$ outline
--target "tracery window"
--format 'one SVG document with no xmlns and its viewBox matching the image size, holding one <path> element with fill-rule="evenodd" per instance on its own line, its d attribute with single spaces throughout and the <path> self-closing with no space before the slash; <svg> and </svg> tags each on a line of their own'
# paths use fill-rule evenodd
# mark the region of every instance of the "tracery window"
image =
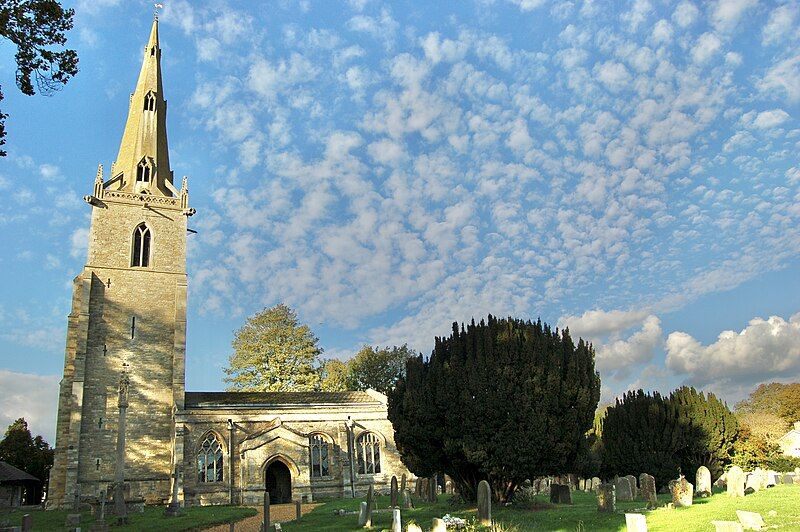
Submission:
<svg viewBox="0 0 800 532">
<path fill-rule="evenodd" d="M 151 234 L 149 229 L 143 222 L 135 228 L 133 238 L 133 245 L 131 261 L 131 267 L 149 267 L 149 260 L 151 244 Z"/>
<path fill-rule="evenodd" d="M 203 441 L 197 454 L 198 481 L 202 483 L 219 482 L 223 482 L 223 456 L 221 443 L 213 433 L 209 433 Z"/>
<path fill-rule="evenodd" d="M 359 474 L 375 474 L 380 473 L 380 441 L 377 435 L 370 432 L 366 432 L 357 438 L 356 447 Z"/>
<path fill-rule="evenodd" d="M 310 439 L 311 467 L 311 477 L 323 477 L 329 475 L 329 450 L 327 440 L 321 434 L 313 434 Z"/>
<path fill-rule="evenodd" d="M 149 183 L 151 178 L 153 174 L 153 170 L 152 165 L 148 160 L 144 159 L 137 165 L 137 176 L 136 178 L 137 182 Z"/>
<path fill-rule="evenodd" d="M 145 96 L 144 103 L 144 111 L 155 111 L 156 107 L 156 100 L 155 96 L 152 92 L 148 92 Z"/>
</svg>

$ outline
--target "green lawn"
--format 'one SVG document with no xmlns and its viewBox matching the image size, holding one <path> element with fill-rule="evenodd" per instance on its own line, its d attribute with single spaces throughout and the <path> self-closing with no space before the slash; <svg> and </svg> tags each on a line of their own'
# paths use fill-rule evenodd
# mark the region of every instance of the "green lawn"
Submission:
<svg viewBox="0 0 800 532">
<path fill-rule="evenodd" d="M 736 520 L 735 509 L 753 511 L 761 513 L 767 525 L 780 530 L 800 530 L 800 486 L 779 486 L 735 501 L 723 493 L 715 495 L 709 499 L 698 499 L 691 508 L 679 509 L 660 509 L 648 512 L 640 511 L 647 514 L 648 527 L 650 531 L 714 531 L 711 520 Z M 572 506 L 561 506 L 551 509 L 531 511 L 510 508 L 494 508 L 493 516 L 503 531 L 525 531 L 529 530 L 552 531 L 625 531 L 624 513 L 643 506 L 642 502 L 618 503 L 618 514 L 599 514 L 596 509 L 596 500 L 593 494 L 574 492 Z M 282 529 L 288 532 L 307 531 L 353 531 L 360 530 L 357 525 L 357 515 L 334 515 L 334 510 L 341 508 L 354 511 L 359 507 L 360 500 L 328 500 L 295 523 L 285 523 Z M 425 529 L 429 529 L 433 517 L 441 517 L 447 513 L 470 520 L 475 517 L 475 509 L 467 507 L 451 507 L 442 495 L 438 504 L 418 504 L 417 508 L 403 511 L 403 526 L 410 522 L 416 522 Z M 391 525 L 391 513 L 373 513 L 373 531 L 389 529 Z M 378 497 L 379 508 L 386 508 L 389 503 L 388 497 Z M 769 510 L 776 510 L 777 516 L 771 518 L 768 514 Z M 665 504 L 669 499 L 662 495 L 660 500 Z"/>
<path fill-rule="evenodd" d="M 255 509 L 244 507 L 220 506 L 184 508 L 182 516 L 177 517 L 164 517 L 164 507 L 146 507 L 143 514 L 135 513 L 129 515 L 129 522 L 127 526 L 112 527 L 113 531 L 126 532 L 132 532 L 145 530 L 172 531 L 192 530 L 239 520 L 257 514 Z M 10 513 L 6 511 L 0 511 L 0 526 L 4 526 L 7 521 L 10 526 L 20 526 L 23 513 L 32 513 L 34 530 L 66 530 L 65 524 L 67 515 L 75 512 L 63 510 L 38 510 L 22 512 L 15 510 Z M 81 528 L 88 531 L 94 519 L 88 511 L 82 513 L 81 522 Z M 112 505 L 106 507 L 107 515 L 106 523 L 113 523 L 113 516 L 109 515 L 114 510 Z"/>
</svg>

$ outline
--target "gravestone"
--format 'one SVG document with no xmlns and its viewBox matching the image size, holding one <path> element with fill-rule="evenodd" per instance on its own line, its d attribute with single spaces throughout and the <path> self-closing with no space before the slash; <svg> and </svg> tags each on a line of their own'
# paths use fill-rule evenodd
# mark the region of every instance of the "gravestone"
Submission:
<svg viewBox="0 0 800 532">
<path fill-rule="evenodd" d="M 447 532 L 446 524 L 444 520 L 439 518 L 433 518 L 431 532 Z"/>
<path fill-rule="evenodd" d="M 787 473 L 783 475 L 783 484 L 785 484 L 790 485 L 794 483 L 794 479 L 795 479 L 794 475 L 791 473 Z"/>
<path fill-rule="evenodd" d="M 372 512 L 375 502 L 373 485 L 370 485 L 368 490 L 366 503 L 367 503 L 365 527 L 370 528 L 372 525 Z"/>
<path fill-rule="evenodd" d="M 299 520 L 302 516 L 302 502 L 300 501 L 296 501 L 295 504 L 295 510 L 296 520 Z"/>
<path fill-rule="evenodd" d="M 438 486 L 436 474 L 429 479 L 428 486 L 428 502 L 432 503 L 436 503 L 438 500 Z"/>
<path fill-rule="evenodd" d="M 692 505 L 693 499 L 693 485 L 686 480 L 682 475 L 678 480 L 671 484 L 672 504 L 676 507 L 688 507 Z"/>
<path fill-rule="evenodd" d="M 658 505 L 655 478 L 647 473 L 642 473 L 639 478 L 640 489 L 641 493 L 641 498 L 647 503 L 647 507 L 650 509 L 656 508 Z"/>
<path fill-rule="evenodd" d="M 745 478 L 743 470 L 739 466 L 733 465 L 726 473 L 727 488 L 726 489 L 728 496 L 735 497 L 743 497 L 745 494 Z"/>
<path fill-rule="evenodd" d="M 767 481 L 766 486 L 769 487 L 773 487 L 781 483 L 781 475 L 775 471 L 770 470 L 766 474 Z"/>
<path fill-rule="evenodd" d="M 483 526 L 491 526 L 491 489 L 489 483 L 485 480 L 481 480 L 478 485 L 477 496 L 477 516 L 479 524 Z"/>
<path fill-rule="evenodd" d="M 32 516 L 29 514 L 24 514 L 22 518 L 22 521 L 21 526 L 22 532 L 29 532 L 33 529 Z"/>
<path fill-rule="evenodd" d="M 363 527 L 366 525 L 367 515 L 367 506 L 368 506 L 366 501 L 362 501 L 360 504 L 358 523 L 358 527 Z"/>
<path fill-rule="evenodd" d="M 66 520 L 65 527 L 72 529 L 80 527 L 81 514 L 68 514 Z"/>
<path fill-rule="evenodd" d="M 391 532 L 402 532 L 401 516 L 401 512 L 399 508 L 395 508 L 391 511 L 393 512 L 392 521 L 392 525 Z"/>
<path fill-rule="evenodd" d="M 616 500 L 622 502 L 628 502 L 633 501 L 633 496 L 629 480 L 627 477 L 617 477 L 614 481 L 616 496 Z"/>
<path fill-rule="evenodd" d="M 394 508 L 398 507 L 398 484 L 396 476 L 391 476 L 390 500 L 390 508 Z"/>
<path fill-rule="evenodd" d="M 270 524 L 270 512 L 271 506 L 270 495 L 268 491 L 265 490 L 263 500 L 263 530 L 269 530 Z"/>
<path fill-rule="evenodd" d="M 744 530 L 761 530 L 767 527 L 762 517 L 759 513 L 739 510 L 736 510 L 737 517 Z"/>
<path fill-rule="evenodd" d="M 648 528 L 647 527 L 646 519 L 645 515 L 636 513 L 626 513 L 625 515 L 627 532 L 647 532 Z"/>
<path fill-rule="evenodd" d="M 709 469 L 705 466 L 700 466 L 696 473 L 696 490 L 697 496 L 703 498 L 711 496 L 712 491 L 711 484 L 711 475 Z"/>
<path fill-rule="evenodd" d="M 600 478 L 598 477 L 592 477 L 591 482 L 591 488 L 589 488 L 593 491 L 598 491 L 599 487 L 602 482 Z"/>
<path fill-rule="evenodd" d="M 634 500 L 638 498 L 638 494 L 637 481 L 636 477 L 632 475 L 626 475 L 625 478 L 627 478 L 629 482 L 631 488 L 631 492 L 632 500 Z"/>
<path fill-rule="evenodd" d="M 616 489 L 614 484 L 610 483 L 601 483 L 597 489 L 597 496 L 598 512 L 610 512 L 612 513 L 616 511 Z"/>
<path fill-rule="evenodd" d="M 401 493 L 405 492 L 406 488 L 406 475 L 404 472 L 401 477 L 399 492 Z"/>
<path fill-rule="evenodd" d="M 422 528 L 418 525 L 416 523 L 412 523 L 408 525 L 407 526 L 406 532 L 423 532 Z"/>
<path fill-rule="evenodd" d="M 711 523 L 715 528 L 715 532 L 743 532 L 742 526 L 739 522 L 733 521 L 716 521 L 711 521 Z"/>
<path fill-rule="evenodd" d="M 423 492 L 424 486 L 423 486 L 427 481 L 427 479 L 421 478 L 417 478 L 415 486 L 415 496 L 418 498 L 423 498 Z"/>
<path fill-rule="evenodd" d="M 445 483 L 445 493 L 449 494 L 453 494 L 455 490 L 454 489 L 454 485 L 453 481 L 448 479 Z"/>
<path fill-rule="evenodd" d="M 552 484 L 550 491 L 550 502 L 554 504 L 572 504 L 572 500 L 570 486 L 565 484 Z"/>
<path fill-rule="evenodd" d="M 412 499 L 411 494 L 409 490 L 405 490 L 401 493 L 403 493 L 403 508 L 405 509 L 409 509 L 414 508 Z"/>
</svg>

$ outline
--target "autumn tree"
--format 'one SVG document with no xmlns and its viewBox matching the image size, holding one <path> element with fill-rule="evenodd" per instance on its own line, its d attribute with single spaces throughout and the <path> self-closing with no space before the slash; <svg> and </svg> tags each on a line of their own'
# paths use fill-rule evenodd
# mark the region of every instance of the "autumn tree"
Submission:
<svg viewBox="0 0 800 532">
<path fill-rule="evenodd" d="M 348 385 L 348 377 L 349 367 L 347 363 L 337 359 L 330 359 L 324 361 L 320 366 L 320 390 L 325 391 L 345 391 L 349 390 Z"/>
<path fill-rule="evenodd" d="M 234 352 L 230 357 L 228 366 L 224 370 L 227 375 L 224 380 L 229 384 L 228 391 L 259 391 L 263 392 L 288 391 L 311 391 L 319 388 L 320 375 L 318 370 L 319 360 L 322 350 L 318 345 L 318 340 L 307 325 L 300 323 L 294 310 L 283 304 L 263 310 L 248 318 L 246 322 L 235 334 L 233 345 Z"/>
<path fill-rule="evenodd" d="M 399 347 L 373 347 L 366 344 L 348 363 L 347 383 L 348 389 L 357 390 L 365 390 L 370 388 L 386 394 L 393 387 L 399 378 L 403 376 L 405 372 L 406 362 L 416 354 L 405 344 Z"/>
<path fill-rule="evenodd" d="M 761 384 L 750 394 L 748 398 L 736 405 L 736 412 L 741 414 L 768 413 L 780 417 L 788 424 L 800 420 L 800 383 L 783 384 L 774 382 L 767 384 Z"/>
<path fill-rule="evenodd" d="M 19 418 L 8 427 L 3 438 L 0 442 L 0 460 L 5 462 L 34 476 L 46 484 L 53 461 L 54 453 L 49 444 L 39 435 L 33 437 L 24 418 Z M 36 492 L 26 493 L 27 504 L 37 504 L 41 499 L 41 492 L 37 489 Z"/>
<path fill-rule="evenodd" d="M 73 27 L 74 9 L 64 9 L 57 0 L 0 0 L 0 35 L 10 41 L 16 48 L 15 58 L 16 64 L 16 85 L 23 94 L 34 95 L 38 91 L 43 94 L 48 95 L 60 89 L 73 76 L 77 73 L 78 57 L 74 50 L 56 50 L 66 44 L 66 32 Z M 0 147 L 6 144 L 5 120 L 8 115 L 0 111 Z M 0 150 L 0 156 L 6 156 L 5 150 Z M 3 98 L 2 87 L 0 89 L 0 102 Z"/>
</svg>

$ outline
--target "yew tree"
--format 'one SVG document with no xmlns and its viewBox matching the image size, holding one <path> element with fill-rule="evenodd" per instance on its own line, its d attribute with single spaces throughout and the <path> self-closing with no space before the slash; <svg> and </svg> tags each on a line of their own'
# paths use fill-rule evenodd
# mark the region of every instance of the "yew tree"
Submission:
<svg viewBox="0 0 800 532">
<path fill-rule="evenodd" d="M 405 465 L 419 477 L 445 472 L 452 478 L 464 499 L 475 500 L 478 481 L 488 479 L 499 501 L 507 501 L 521 483 L 537 476 L 574 471 L 580 454 L 586 447 L 585 434 L 591 428 L 600 393 L 600 379 L 595 369 L 593 348 L 582 340 L 575 344 L 567 331 L 553 330 L 546 324 L 510 318 L 502 319 L 489 316 L 486 321 L 459 326 L 455 322 L 450 337 L 436 338 L 434 350 L 426 360 L 420 355 L 408 360 L 405 374 L 389 392 L 388 414 L 395 430 L 395 442 Z"/>
</svg>

